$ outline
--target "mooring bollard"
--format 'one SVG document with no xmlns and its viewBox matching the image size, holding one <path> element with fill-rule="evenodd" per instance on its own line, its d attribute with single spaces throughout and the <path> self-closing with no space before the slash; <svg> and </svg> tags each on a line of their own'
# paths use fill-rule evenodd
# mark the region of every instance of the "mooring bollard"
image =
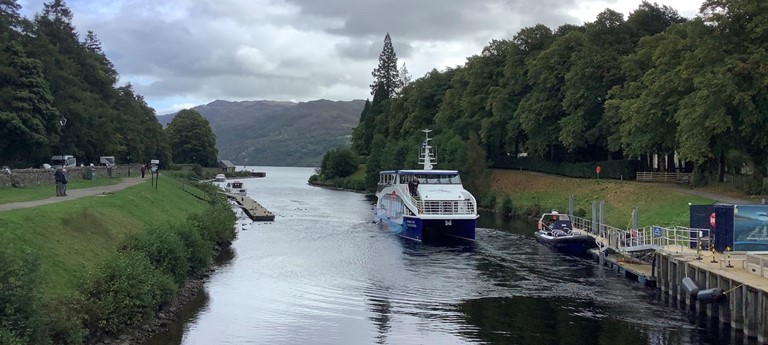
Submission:
<svg viewBox="0 0 768 345">
<path fill-rule="evenodd" d="M 699 242 L 697 242 L 697 249 L 696 253 L 697 257 L 696 256 L 695 260 L 702 260 L 701 247 L 701 243 Z"/>
<path fill-rule="evenodd" d="M 732 268 L 735 266 L 731 265 L 731 250 L 729 246 L 727 248 L 726 246 L 726 251 L 727 263 L 726 267 L 728 268 Z"/>
<path fill-rule="evenodd" d="M 712 253 L 712 261 L 711 259 L 710 263 L 718 263 L 718 262 L 715 257 L 716 253 L 714 244 L 711 244 L 710 247 L 710 249 Z"/>
</svg>

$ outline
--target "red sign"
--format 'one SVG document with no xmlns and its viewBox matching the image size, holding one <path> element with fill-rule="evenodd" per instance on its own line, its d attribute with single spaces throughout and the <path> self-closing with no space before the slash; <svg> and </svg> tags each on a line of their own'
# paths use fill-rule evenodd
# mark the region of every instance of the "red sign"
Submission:
<svg viewBox="0 0 768 345">
<path fill-rule="evenodd" d="M 711 228 L 713 228 L 713 230 L 716 226 L 716 217 L 714 212 L 710 215 L 710 219 L 709 220 Z"/>
<path fill-rule="evenodd" d="M 597 174 L 600 174 L 601 170 L 601 167 L 599 166 L 597 166 L 595 170 Z"/>
</svg>

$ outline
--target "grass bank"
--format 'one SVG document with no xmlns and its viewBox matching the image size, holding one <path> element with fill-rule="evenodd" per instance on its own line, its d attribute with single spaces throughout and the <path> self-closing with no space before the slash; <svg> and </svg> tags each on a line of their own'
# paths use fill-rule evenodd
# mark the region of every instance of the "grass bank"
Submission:
<svg viewBox="0 0 768 345">
<path fill-rule="evenodd" d="M 628 227 L 631 220 L 632 209 L 636 206 L 639 210 L 639 226 L 660 225 L 666 226 L 677 225 L 687 226 L 689 222 L 689 204 L 712 204 L 714 200 L 678 191 L 653 184 L 630 181 L 604 180 L 571 178 L 518 170 L 493 170 L 491 180 L 496 196 L 496 203 L 500 205 L 505 197 L 511 199 L 513 208 L 519 212 L 527 211 L 533 214 L 554 209 L 567 213 L 569 196 L 574 195 L 574 206 L 576 210 L 581 209 L 586 212 L 587 218 L 591 217 L 592 201 L 605 200 L 605 222 L 610 225 L 622 228 Z"/>
<path fill-rule="evenodd" d="M 44 285 L 43 292 L 50 297 L 69 295 L 75 291 L 86 273 L 109 256 L 115 253 L 123 238 L 128 234 L 139 231 L 147 226 L 169 222 L 182 221 L 190 215 L 205 210 L 208 204 L 183 191 L 180 182 L 167 178 L 160 181 L 156 190 L 148 182 L 105 196 L 94 196 L 37 207 L 0 212 L 0 222 L 2 226 L 0 241 L 15 252 L 30 254 L 38 258 Z M 0 200 L 11 199 L 4 194 L 15 191 L 2 189 L 0 193 Z M 101 179 L 87 182 L 116 181 L 120 179 Z M 52 186 L 45 186 L 45 192 L 50 195 Z"/>
</svg>

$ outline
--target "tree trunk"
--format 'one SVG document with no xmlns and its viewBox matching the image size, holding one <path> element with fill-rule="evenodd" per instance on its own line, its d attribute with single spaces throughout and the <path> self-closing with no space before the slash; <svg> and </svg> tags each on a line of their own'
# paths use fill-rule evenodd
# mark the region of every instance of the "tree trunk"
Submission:
<svg viewBox="0 0 768 345">
<path fill-rule="evenodd" d="M 675 172 L 679 171 L 678 166 L 676 166 L 676 163 L 674 151 L 667 153 L 667 159 L 668 167 L 667 172 Z"/>
<path fill-rule="evenodd" d="M 718 182 L 725 182 L 725 153 L 721 152 L 718 157 L 718 167 L 717 165 L 718 173 Z"/>
</svg>

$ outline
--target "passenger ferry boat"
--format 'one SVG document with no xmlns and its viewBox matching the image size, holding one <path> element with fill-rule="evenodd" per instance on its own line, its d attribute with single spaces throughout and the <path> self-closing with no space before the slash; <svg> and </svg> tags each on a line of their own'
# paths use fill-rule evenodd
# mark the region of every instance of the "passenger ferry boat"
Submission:
<svg viewBox="0 0 768 345">
<path fill-rule="evenodd" d="M 471 240 L 475 240 L 475 228 L 478 217 L 476 200 L 473 195 L 464 189 L 458 171 L 454 170 L 431 170 L 437 164 L 430 145 L 429 130 L 424 130 L 426 137 L 421 148 L 419 163 L 423 165 L 423 170 L 399 170 L 381 171 L 376 194 L 378 200 L 374 208 L 375 220 L 391 231 L 402 237 L 422 242 L 425 237 L 440 236 L 448 236 Z M 415 179 L 419 181 L 412 192 L 409 182 Z"/>
</svg>

